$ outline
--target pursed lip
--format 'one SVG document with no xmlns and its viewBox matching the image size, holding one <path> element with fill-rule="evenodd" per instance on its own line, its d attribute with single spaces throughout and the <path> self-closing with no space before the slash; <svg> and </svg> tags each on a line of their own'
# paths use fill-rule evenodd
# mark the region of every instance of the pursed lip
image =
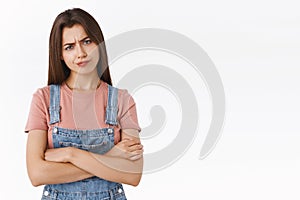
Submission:
<svg viewBox="0 0 300 200">
<path fill-rule="evenodd" d="M 75 64 L 81 67 L 85 66 L 89 61 L 80 61 L 82 62 L 78 62 Z"/>
</svg>

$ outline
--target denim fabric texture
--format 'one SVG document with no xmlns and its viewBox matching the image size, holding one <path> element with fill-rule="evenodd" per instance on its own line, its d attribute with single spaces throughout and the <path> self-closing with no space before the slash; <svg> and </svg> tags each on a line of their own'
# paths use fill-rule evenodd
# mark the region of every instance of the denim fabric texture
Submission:
<svg viewBox="0 0 300 200">
<path fill-rule="evenodd" d="M 90 130 L 76 130 L 60 127 L 56 124 L 60 121 L 60 85 L 50 85 L 50 105 L 49 109 L 50 117 L 50 125 L 53 125 L 52 130 L 53 148 L 71 147 L 70 146 L 95 153 L 99 154 L 103 154 L 110 150 L 114 145 L 114 128 L 106 128 Z M 42 200 L 116 200 L 126 200 L 126 198 L 122 184 L 105 180 L 95 176 L 83 180 L 70 183 L 45 185 L 43 192 Z M 105 114 L 106 118 L 105 123 L 112 125 L 112 126 L 117 125 L 118 97 L 118 89 L 108 85 L 108 100 Z"/>
<path fill-rule="evenodd" d="M 118 101 L 117 102 L 118 94 L 118 90 L 115 88 L 109 85 L 108 90 L 108 99 L 112 99 L 109 101 L 108 100 L 106 111 L 106 118 L 105 123 L 113 125 L 117 125 L 117 121 Z"/>
</svg>

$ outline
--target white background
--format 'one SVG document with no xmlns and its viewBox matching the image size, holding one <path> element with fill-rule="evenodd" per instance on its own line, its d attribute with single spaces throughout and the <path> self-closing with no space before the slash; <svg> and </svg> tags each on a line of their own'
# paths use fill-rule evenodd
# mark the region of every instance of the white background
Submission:
<svg viewBox="0 0 300 200">
<path fill-rule="evenodd" d="M 197 77 L 192 73 L 185 75 L 198 98 L 200 117 L 199 133 L 193 144 L 183 157 L 174 164 L 158 172 L 144 175 L 138 188 L 126 186 L 127 199 L 201 199 L 210 200 L 229 199 L 233 200 L 262 199 L 299 199 L 300 159 L 299 115 L 300 111 L 299 69 L 300 37 L 300 16 L 298 2 L 290 0 L 282 1 L 261 0 L 245 1 L 230 0 L 226 1 L 217 0 L 207 1 L 173 1 L 169 0 L 135 1 L 28 1 L 1 1 L 1 25 L 0 40 L 1 76 L 0 80 L 2 92 L 0 101 L 1 111 L 1 169 L 0 173 L 1 181 L 0 193 L 1 199 L 40 199 L 42 187 L 33 188 L 27 176 L 25 160 L 26 138 L 24 131 L 32 95 L 37 88 L 45 86 L 47 80 L 48 54 L 48 40 L 51 27 L 56 15 L 68 8 L 80 7 L 91 13 L 98 21 L 106 39 L 127 31 L 140 28 L 160 28 L 172 30 L 185 35 L 199 44 L 207 53 L 216 65 L 224 84 L 226 96 L 226 119 L 221 138 L 213 152 L 204 160 L 198 160 L 200 150 L 209 122 L 211 105 L 201 77 Z M 150 105 L 151 100 L 144 101 L 143 96 L 156 90 L 164 93 L 160 88 L 149 87 L 136 92 L 135 96 L 141 127 L 146 126 L 149 121 L 149 115 L 144 108 Z M 173 132 L 168 139 L 168 131 L 164 131 L 161 138 L 144 141 L 146 152 L 152 152 L 167 145 L 174 136 Z M 114 80 L 126 73 L 128 68 L 118 68 L 123 59 L 111 69 Z M 176 121 L 179 108 L 174 104 L 174 109 L 167 108 L 169 121 Z M 176 124 L 168 123 L 165 130 L 179 129 Z M 130 61 L 136 60 L 132 54 Z M 170 57 L 167 61 L 172 62 Z"/>
</svg>

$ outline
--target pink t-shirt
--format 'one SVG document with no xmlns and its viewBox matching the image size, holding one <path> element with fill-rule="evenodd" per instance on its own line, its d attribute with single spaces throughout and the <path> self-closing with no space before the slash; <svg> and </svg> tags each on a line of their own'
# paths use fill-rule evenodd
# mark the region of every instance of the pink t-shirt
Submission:
<svg viewBox="0 0 300 200">
<path fill-rule="evenodd" d="M 48 147 L 53 149 L 52 136 L 52 127 L 57 126 L 64 128 L 80 130 L 89 130 L 113 127 L 105 123 L 105 115 L 108 96 L 108 84 L 102 81 L 101 82 L 100 87 L 94 91 L 85 92 L 73 91 L 64 83 L 61 85 L 60 104 L 61 108 L 60 113 L 60 122 L 55 124 L 49 125 L 49 121 L 50 87 L 48 86 L 38 89 L 33 95 L 29 115 L 25 129 L 25 133 L 31 130 L 44 130 L 48 131 Z M 119 89 L 118 92 L 118 113 L 117 117 L 118 125 L 114 127 L 115 135 L 115 144 L 119 142 L 121 138 L 121 129 L 134 129 L 141 130 L 139 126 L 136 112 L 136 108 L 134 100 L 127 90 Z"/>
</svg>

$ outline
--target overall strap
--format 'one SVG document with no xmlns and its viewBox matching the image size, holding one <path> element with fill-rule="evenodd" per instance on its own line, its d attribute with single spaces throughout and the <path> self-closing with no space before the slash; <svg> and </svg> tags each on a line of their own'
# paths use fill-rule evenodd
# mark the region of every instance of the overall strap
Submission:
<svg viewBox="0 0 300 200">
<path fill-rule="evenodd" d="M 50 85 L 50 106 L 49 106 L 50 122 L 48 123 L 52 124 L 56 123 L 60 121 L 60 85 Z"/>
<path fill-rule="evenodd" d="M 106 110 L 106 116 L 105 123 L 108 124 L 112 125 L 116 125 L 118 124 L 117 121 L 118 102 L 118 89 L 110 85 L 108 85 L 108 100 Z"/>
</svg>

